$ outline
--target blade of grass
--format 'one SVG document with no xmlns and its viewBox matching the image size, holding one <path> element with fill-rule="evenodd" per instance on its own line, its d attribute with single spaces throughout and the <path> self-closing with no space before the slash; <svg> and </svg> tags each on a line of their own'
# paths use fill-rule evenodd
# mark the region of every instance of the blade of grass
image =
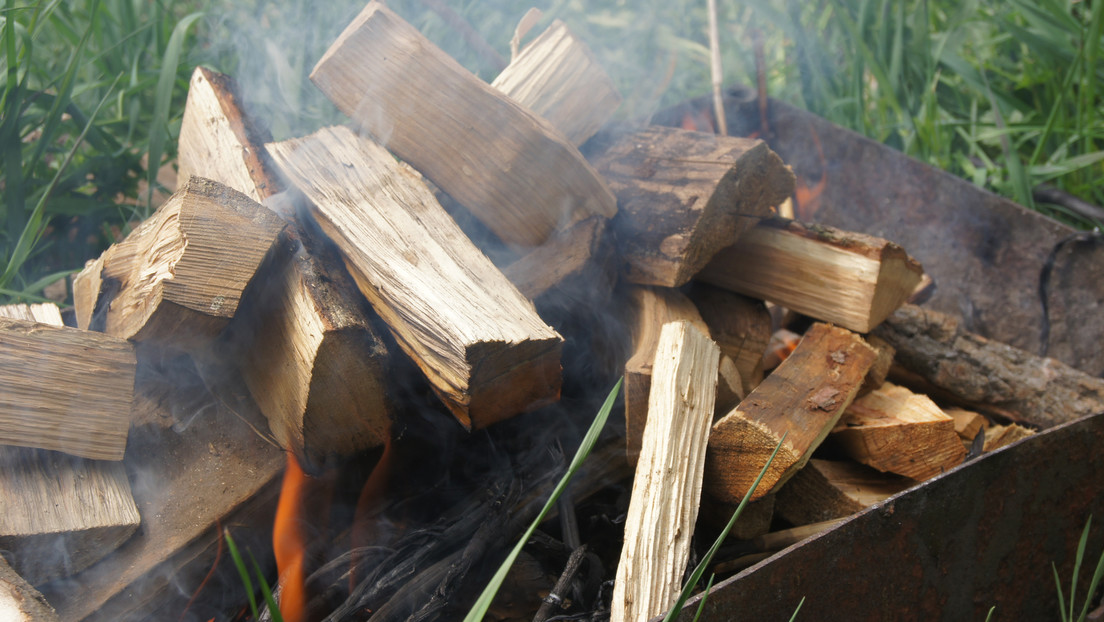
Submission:
<svg viewBox="0 0 1104 622">
<path fill-rule="evenodd" d="M 663 622 L 673 622 L 687 600 L 713 558 L 727 537 L 744 508 L 749 502 L 752 495 L 765 475 L 785 440 L 787 434 L 784 434 L 759 474 L 738 506 L 722 531 L 689 578 L 686 582 L 678 598 L 665 617 Z"/>
<path fill-rule="evenodd" d="M 196 12 L 183 17 L 173 30 L 163 56 L 159 79 L 156 87 L 154 109 L 151 123 L 147 165 L 147 183 L 146 210 L 152 211 L 152 200 L 156 185 L 156 178 L 160 166 L 168 131 L 169 111 L 181 53 L 189 27 L 202 16 L 203 12 Z"/>
<path fill-rule="evenodd" d="M 796 619 L 799 612 L 805 601 L 805 597 L 802 597 L 797 606 L 789 621 L 790 622 L 794 622 Z"/>
<path fill-rule="evenodd" d="M 1104 552 L 1102 552 L 1089 585 L 1087 592 L 1088 596 L 1085 601 L 1079 616 L 1077 620 L 1085 620 L 1088 614 L 1088 610 L 1092 601 L 1092 597 L 1096 592 L 1102 579 L 1104 579 Z M 1072 608 L 1072 598 L 1071 600 L 1071 610 Z M 1091 522 L 1091 515 L 1089 519 Z"/>
<path fill-rule="evenodd" d="M 247 552 L 255 572 L 258 579 L 259 586 L 268 609 L 272 622 L 284 622 L 278 605 L 267 582 L 264 580 L 263 573 L 252 554 Z"/>
<path fill-rule="evenodd" d="M 249 572 L 239 551 L 227 528 L 224 532 L 224 537 L 227 543 L 230 554 L 237 570 L 244 585 L 253 619 L 258 619 L 258 611 L 252 583 Z"/>
<path fill-rule="evenodd" d="M 704 610 L 704 607 L 708 598 L 715 579 L 715 573 L 711 573 L 710 577 L 704 590 L 693 620 L 693 622 L 698 622 Z"/>
<path fill-rule="evenodd" d="M 1069 620 L 1067 613 L 1063 591 L 1060 577 L 1055 564 L 1052 561 L 1052 570 L 1055 581 L 1058 594 L 1058 603 L 1060 614 L 1058 618 L 1064 622 Z"/>
<path fill-rule="evenodd" d="M 517 557 L 536 529 L 556 502 L 578 469 L 589 454 L 603 429 L 622 386 L 623 379 L 619 379 L 604 402 L 583 439 L 571 463 L 542 509 L 496 572 L 465 617 L 465 622 L 478 622 L 483 619 L 506 576 Z"/>
</svg>

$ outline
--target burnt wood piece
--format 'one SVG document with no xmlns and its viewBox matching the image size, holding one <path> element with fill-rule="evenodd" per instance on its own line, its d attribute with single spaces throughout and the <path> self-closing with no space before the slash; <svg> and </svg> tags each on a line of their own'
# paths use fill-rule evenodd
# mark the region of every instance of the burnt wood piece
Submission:
<svg viewBox="0 0 1104 622">
<path fill-rule="evenodd" d="M 649 414 L 649 407 L 656 352 L 663 327 L 672 321 L 688 321 L 704 334 L 709 335 L 708 328 L 689 299 L 677 290 L 671 289 L 635 286 L 630 288 L 627 297 L 633 312 L 632 331 L 633 352 L 625 365 L 625 410 L 627 454 L 630 464 L 636 464 Z"/>
<path fill-rule="evenodd" d="M 13 570 L 4 559 L 0 556 L 0 618 L 8 622 L 58 622 L 59 619 L 56 612 L 39 592 L 22 577 Z"/>
<path fill-rule="evenodd" d="M 250 290 L 242 304 L 245 314 L 234 321 L 237 354 L 242 358 L 242 373 L 277 442 L 295 454 L 302 465 L 313 471 L 333 456 L 344 456 L 382 445 L 390 433 L 391 411 L 386 376 L 389 365 L 388 350 L 373 325 L 369 308 L 335 251 L 291 208 L 280 215 L 290 220 L 284 261 L 271 261 L 260 270 L 258 285 Z M 261 202 L 286 189 L 263 143 L 271 137 L 255 127 L 241 107 L 233 79 L 199 67 L 193 74 L 179 140 L 180 179 L 185 180 L 194 175 L 217 180 Z M 269 207 L 277 212 L 275 199 Z"/>
<path fill-rule="evenodd" d="M 9 552 L 14 563 L 26 580 L 36 584 L 80 571 L 112 551 L 137 529 L 140 519 L 123 465 L 119 461 L 87 460 L 45 450 L 0 446 L 0 547 Z M 45 304 L 0 306 L 0 317 L 27 320 L 60 327 L 64 325 L 58 307 L 50 302 Z"/>
<path fill-rule="evenodd" d="M 561 20 L 554 20 L 547 29 L 526 46 L 492 82 L 491 86 L 546 120 L 566 137 L 569 143 L 577 147 L 594 135 L 620 105 L 621 97 L 608 75 L 596 59 L 588 46 L 575 36 Z"/>
<path fill-rule="evenodd" d="M 0 444 L 55 450 L 82 457 L 103 460 L 121 460 L 127 443 L 136 367 L 134 346 L 126 341 L 109 335 L 38 322 L 0 317 Z"/>
<path fill-rule="evenodd" d="M 347 27 L 311 72 L 311 80 L 350 118 L 466 207 L 503 241 L 520 248 L 537 247 L 558 228 L 596 214 L 609 218 L 617 212 L 616 200 L 600 176 L 553 126 L 474 76 L 382 4 L 373 0 Z"/>
<path fill-rule="evenodd" d="M 646 426 L 625 523 L 625 536 L 611 600 L 611 622 L 647 620 L 666 611 L 675 601 L 681 588 L 699 505 L 706 448 L 712 422 L 719 348 L 688 321 L 666 323 L 661 331 L 655 357 L 654 378 L 649 399 L 650 415 Z"/>
<path fill-rule="evenodd" d="M 73 283 L 79 326 L 138 341 L 146 341 L 187 351 L 202 351 L 226 326 L 237 309 L 244 292 L 286 225 L 279 217 L 240 192 L 210 180 L 192 177 L 145 222 L 86 266 Z"/>
<path fill-rule="evenodd" d="M 700 282 L 693 282 L 687 293 L 709 328 L 711 336 L 718 344 L 722 352 L 733 360 L 742 380 L 745 393 L 752 391 L 763 378 L 763 355 L 771 338 L 771 318 L 764 302 Z"/>
<path fill-rule="evenodd" d="M 632 283 L 676 287 L 684 285 L 721 249 L 731 245 L 742 232 L 773 213 L 773 208 L 792 192 L 793 176 L 783 163 L 762 141 L 728 137 L 653 126 L 631 129 L 621 126 L 600 132 L 585 147 L 586 156 L 606 178 L 617 197 L 620 209 L 612 224 L 624 263 L 623 276 Z"/>
<path fill-rule="evenodd" d="M 774 218 L 763 221 L 740 236 L 736 244 L 719 252 L 697 277 L 705 282 L 774 303 L 822 321 L 831 322 L 860 333 L 869 332 L 905 301 L 920 281 L 924 269 L 899 246 L 886 240 L 820 225 L 807 225 L 796 221 Z"/>
<path fill-rule="evenodd" d="M 389 327 L 403 350 L 416 362 L 442 400 L 465 426 L 482 427 L 558 398 L 561 383 L 560 356 L 562 338 L 541 320 L 533 306 L 463 234 L 437 201 L 418 174 L 401 165 L 375 142 L 344 127 L 326 128 L 310 136 L 267 146 L 282 170 L 312 203 L 312 210 L 322 229 L 338 245 L 358 286 Z"/>
<path fill-rule="evenodd" d="M 798 210 L 798 218 L 890 239 L 908 249 L 936 283 L 927 306 L 960 319 L 964 330 L 1035 353 L 1053 357 L 1094 376 L 1104 375 L 1104 315 L 1098 311 L 1104 296 L 1104 244 L 1080 234 L 1075 229 L 886 146 L 795 107 L 769 98 L 769 133 L 760 124 L 760 110 L 756 99 L 745 90 L 732 88 L 725 99 L 729 127 L 742 134 L 758 131 L 793 169 L 813 200 Z M 654 122 L 678 126 L 688 111 L 707 109 L 711 104 L 708 98 L 700 98 L 656 115 Z M 1049 277 L 1045 287 L 1039 288 L 1044 271 Z"/>
<path fill-rule="evenodd" d="M 898 364 L 957 401 L 964 407 L 1018 422 L 1046 428 L 1087 415 L 1104 412 L 1104 380 L 1084 373 L 1054 359 L 1040 357 L 1011 346 L 966 331 L 956 318 L 932 310 L 909 305 L 892 314 L 874 333 L 896 347 Z"/>
<path fill-rule="evenodd" d="M 778 491 L 776 502 L 776 511 L 779 517 L 795 525 L 803 525 L 847 517 L 917 484 L 914 480 L 876 470 L 854 462 L 823 460 L 814 458 Z"/>
<path fill-rule="evenodd" d="M 966 455 L 966 450 L 955 431 L 954 420 L 946 414 L 926 395 L 911 392 L 906 388 L 888 383 L 856 400 L 849 406 L 832 432 L 833 439 L 840 443 L 852 459 L 881 471 L 893 473 L 921 481 L 928 479 L 962 463 Z"/>
<path fill-rule="evenodd" d="M 710 436 L 710 445 L 706 460 L 706 491 L 722 501 L 737 502 L 743 498 L 784 435 L 783 445 L 750 499 L 757 501 L 781 485 L 803 466 L 835 425 L 856 394 L 877 354 L 858 335 L 838 327 L 817 323 L 812 326 L 791 355 L 735 408 L 715 423 Z"/>
</svg>

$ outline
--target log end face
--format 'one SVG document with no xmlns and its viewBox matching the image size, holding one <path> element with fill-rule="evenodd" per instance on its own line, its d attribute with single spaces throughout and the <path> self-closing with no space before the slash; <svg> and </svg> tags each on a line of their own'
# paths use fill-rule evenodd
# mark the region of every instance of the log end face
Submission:
<svg viewBox="0 0 1104 622">
<path fill-rule="evenodd" d="M 478 429 L 559 400 L 562 380 L 561 355 L 563 340 L 557 333 L 555 337 L 531 341 L 505 356 L 493 354 L 488 355 L 478 353 L 486 348 L 496 348 L 499 344 L 491 342 L 469 349 L 469 361 L 479 361 L 473 368 L 470 386 L 478 388 L 465 403 L 447 398 L 446 403 L 462 422 L 473 428 Z"/>
</svg>

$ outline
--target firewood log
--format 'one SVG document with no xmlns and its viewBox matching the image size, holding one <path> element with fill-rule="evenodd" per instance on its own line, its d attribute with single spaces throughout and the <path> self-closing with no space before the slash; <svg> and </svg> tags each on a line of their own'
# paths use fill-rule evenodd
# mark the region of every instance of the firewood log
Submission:
<svg viewBox="0 0 1104 622">
<path fill-rule="evenodd" d="M 936 398 L 953 400 L 962 406 L 985 414 L 1045 428 L 1104 411 L 1104 379 L 1091 376 L 1051 358 L 1044 358 L 963 330 L 957 320 L 945 314 L 909 305 L 889 317 L 875 333 L 897 348 L 897 363 L 931 385 L 920 389 Z"/>
<path fill-rule="evenodd" d="M 586 145 L 586 156 L 606 178 L 617 197 L 620 210 L 612 222 L 625 264 L 623 274 L 628 281 L 640 284 L 677 287 L 686 283 L 721 249 L 731 245 L 738 235 L 772 213 L 772 208 L 792 192 L 795 177 L 762 141 L 712 135 L 656 126 L 630 130 L 621 126 L 601 132 Z"/>
<path fill-rule="evenodd" d="M 280 218 L 243 194 L 220 183 L 193 177 L 150 217 L 122 241 L 114 245 L 84 269 L 74 282 L 78 326 L 137 341 L 147 341 L 188 351 L 203 349 L 222 331 L 236 311 L 244 291 L 273 246 L 284 225 Z"/>
<path fill-rule="evenodd" d="M 88 460 L 39 449 L 0 446 L 0 547 L 9 552 L 13 563 L 25 579 L 35 584 L 78 572 L 112 551 L 137 529 L 140 520 L 123 464 L 118 461 Z M 0 306 L 0 317 L 32 321 L 59 327 L 63 326 L 60 312 L 55 304 Z"/>
<path fill-rule="evenodd" d="M 717 342 L 723 353 L 734 361 L 742 380 L 745 393 L 752 391 L 763 378 L 763 356 L 771 337 L 771 318 L 763 302 L 703 283 L 694 282 L 687 293 L 709 328 L 711 337 Z"/>
<path fill-rule="evenodd" d="M 0 556 L 0 619 L 10 622 L 58 622 L 59 619 L 56 612 L 38 591 L 12 569 L 4 559 Z"/>
<path fill-rule="evenodd" d="M 649 415 L 626 520 L 624 544 L 617 570 L 611 605 L 611 622 L 645 621 L 666 611 L 674 602 L 680 590 L 698 510 L 705 454 L 712 419 L 719 348 L 688 321 L 667 323 L 662 330 L 655 358 L 655 373 L 649 400 Z"/>
<path fill-rule="evenodd" d="M 875 351 L 857 335 L 841 328 L 819 323 L 809 329 L 793 353 L 734 409 L 713 425 L 706 462 L 706 489 L 714 498 L 737 503 L 747 492 L 779 442 L 785 436 L 781 449 L 752 495 L 752 500 L 760 499 L 782 484 L 802 467 L 832 429 L 854 397 L 876 356 Z"/>
<path fill-rule="evenodd" d="M 354 19 L 317 64 L 309 77 L 340 110 L 468 209 L 506 243 L 524 248 L 540 245 L 558 228 L 593 215 L 614 216 L 617 201 L 602 179 L 563 135 L 548 123 L 470 73 L 381 3 L 373 1 Z"/>
<path fill-rule="evenodd" d="M 456 226 L 417 174 L 399 165 L 389 153 L 367 137 L 358 136 L 346 127 L 326 128 L 309 137 L 268 145 L 275 161 L 308 198 L 321 227 L 343 252 L 346 264 L 365 296 L 390 328 L 401 348 L 419 365 L 442 400 L 465 426 L 482 427 L 559 397 L 561 337 L 540 319 L 533 307 Z"/>
<path fill-rule="evenodd" d="M 572 145 L 578 147 L 598 131 L 620 104 L 621 98 L 608 75 L 594 57 L 588 46 L 576 37 L 561 20 L 554 20 L 548 28 L 525 47 L 494 80 L 490 85 L 548 121 L 565 136 Z"/>
<path fill-rule="evenodd" d="M 797 473 L 777 493 L 775 508 L 778 516 L 795 525 L 805 525 L 849 516 L 883 500 L 916 484 L 915 480 L 879 471 L 853 462 L 811 459 L 807 465 Z"/>
<path fill-rule="evenodd" d="M 944 412 L 954 420 L 956 434 L 966 443 L 972 442 L 976 436 L 990 426 L 988 421 L 982 414 L 957 407 L 944 408 Z"/>
<path fill-rule="evenodd" d="M 607 226 L 605 217 L 591 217 L 555 234 L 552 238 L 503 268 L 503 273 L 526 298 L 534 300 L 564 281 L 583 274 L 592 260 L 599 252 Z"/>
<path fill-rule="evenodd" d="M 984 431 L 985 439 L 984 437 L 983 451 L 987 452 L 996 450 L 1017 441 L 1035 434 L 1034 430 L 1013 423 L 1008 425 L 991 426 Z"/>
<path fill-rule="evenodd" d="M 776 494 L 770 494 L 759 500 L 748 503 L 743 510 L 730 531 L 728 538 L 732 540 L 748 540 L 768 533 L 775 513 Z M 701 517 L 702 522 L 718 532 L 724 528 L 739 505 L 739 502 L 722 501 L 714 498 L 708 494 L 704 494 L 702 498 Z"/>
<path fill-rule="evenodd" d="M 672 321 L 687 321 L 708 337 L 709 330 L 691 301 L 675 289 L 636 286 L 628 291 L 628 300 L 633 312 L 633 326 L 632 333 L 633 351 L 625 366 L 624 382 L 627 455 L 631 465 L 636 463 L 649 414 L 649 407 L 656 352 L 663 327 Z"/>
<path fill-rule="evenodd" d="M 926 395 L 913 393 L 906 388 L 887 383 L 865 396 L 857 399 L 848 408 L 832 432 L 832 436 L 847 452 L 852 459 L 881 471 L 894 473 L 920 481 L 933 477 L 963 462 L 966 451 L 955 430 L 953 419 L 947 415 Z"/>
<path fill-rule="evenodd" d="M 56 450 L 82 457 L 105 460 L 121 460 L 126 446 L 136 367 L 133 345 L 119 338 L 87 331 L 24 320 L 0 318 L 0 444 Z"/>
<path fill-rule="evenodd" d="M 775 218 L 763 221 L 740 236 L 736 244 L 719 252 L 697 277 L 705 282 L 777 304 L 822 321 L 831 322 L 860 333 L 869 332 L 905 301 L 920 281 L 923 270 L 901 247 L 885 240 L 862 234 L 847 232 L 821 225 L 811 225 Z"/>
<path fill-rule="evenodd" d="M 389 435 L 391 418 L 385 370 L 389 367 L 388 350 L 372 323 L 368 306 L 338 256 L 292 209 L 289 230 L 290 262 L 273 262 L 257 277 L 261 282 L 247 295 L 244 317 L 235 320 L 238 351 L 245 350 L 241 371 L 277 442 L 294 453 L 308 470 L 327 461 L 329 455 L 347 455 L 382 445 Z M 185 180 L 194 175 L 219 181 L 261 202 L 285 189 L 263 144 L 271 137 L 257 129 L 240 107 L 234 83 L 229 77 L 198 67 L 193 74 L 179 140 L 180 179 Z"/>
<path fill-rule="evenodd" d="M 896 351 L 890 344 L 883 339 L 875 335 L 868 335 L 864 338 L 870 346 L 876 350 L 877 357 L 856 397 L 859 398 L 866 395 L 882 386 L 886 381 L 893 363 Z"/>
</svg>

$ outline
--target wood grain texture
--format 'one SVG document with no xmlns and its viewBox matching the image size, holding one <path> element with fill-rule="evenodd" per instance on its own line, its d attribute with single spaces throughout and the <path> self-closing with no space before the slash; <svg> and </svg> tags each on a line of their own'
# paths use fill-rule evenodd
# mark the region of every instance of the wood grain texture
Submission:
<svg viewBox="0 0 1104 622">
<path fill-rule="evenodd" d="M 439 395 L 463 424 L 481 427 L 559 397 L 561 337 L 541 320 L 532 305 L 463 234 L 416 173 L 398 164 L 391 155 L 375 142 L 344 127 L 325 128 L 309 137 L 268 145 L 281 170 L 305 193 L 323 230 L 338 245 L 358 286 L 393 332 L 400 346 L 421 368 Z"/>
<path fill-rule="evenodd" d="M 763 355 L 771 338 L 771 318 L 764 302 L 700 282 L 694 282 L 686 292 L 709 328 L 710 335 L 718 344 L 724 354 L 731 358 L 740 374 L 745 394 L 753 390 L 763 377 Z"/>
<path fill-rule="evenodd" d="M 923 270 L 902 248 L 891 242 L 870 236 L 847 232 L 821 225 L 808 225 L 775 217 L 760 223 L 740 236 L 736 244 L 719 252 L 697 277 L 708 283 L 780 305 L 822 321 L 830 322 L 861 333 L 869 332 L 905 301 L 920 281 Z"/>
<path fill-rule="evenodd" d="M 607 225 L 604 217 L 591 217 L 556 233 L 543 244 L 503 268 L 503 272 L 525 297 L 533 300 L 567 280 L 584 274 L 594 258 L 599 255 Z"/>
<path fill-rule="evenodd" d="M 563 135 L 548 123 L 470 73 L 381 3 L 373 1 L 354 19 L 317 64 L 309 77 L 340 109 L 388 148 L 465 206 L 503 241 L 519 247 L 539 246 L 558 228 L 593 215 L 614 216 L 617 201 L 602 179 Z"/>
<path fill-rule="evenodd" d="M 572 145 L 578 147 L 597 132 L 620 105 L 621 98 L 608 75 L 585 43 L 578 39 L 562 21 L 554 20 L 547 29 L 526 46 L 492 82 L 492 86 L 546 120 L 562 133 Z"/>
<path fill-rule="evenodd" d="M 80 305 L 94 299 L 93 309 L 78 308 L 77 315 L 81 328 L 93 328 L 115 336 L 138 341 L 150 341 L 188 351 L 202 348 L 221 332 L 236 311 L 244 291 L 285 226 L 280 218 L 243 194 L 215 181 L 193 177 L 150 217 L 122 241 L 109 248 L 100 258 L 86 267 L 74 282 L 75 300 Z"/>
<path fill-rule="evenodd" d="M 0 318 L 0 444 L 56 450 L 82 457 L 106 460 L 121 460 L 126 446 L 136 369 L 134 347 L 124 340 L 98 333 L 22 320 Z"/>
<path fill-rule="evenodd" d="M 662 329 L 655 357 L 655 373 L 649 401 L 649 415 L 626 520 L 624 544 L 617 570 L 611 605 L 611 622 L 645 621 L 665 612 L 677 598 L 686 566 L 700 499 L 704 460 L 712 418 L 719 348 L 688 321 L 667 323 Z"/>
<path fill-rule="evenodd" d="M 847 409 L 832 432 L 833 437 L 847 452 L 852 459 L 881 471 L 894 473 L 920 481 L 928 479 L 962 463 L 966 455 L 966 450 L 955 431 L 954 420 L 943 412 L 929 397 L 886 382 L 881 387 L 854 401 Z"/>
<path fill-rule="evenodd" d="M 793 476 L 777 493 L 775 507 L 778 516 L 795 525 L 805 525 L 849 516 L 917 484 L 914 480 L 880 471 L 852 462 L 811 459 L 808 464 Z"/>
<path fill-rule="evenodd" d="M 56 612 L 39 592 L 22 577 L 15 572 L 4 559 L 0 556 L 0 619 L 10 622 L 58 622 L 59 619 Z"/>
<path fill-rule="evenodd" d="M 370 319 L 370 309 L 336 253 L 309 224 L 291 213 L 286 239 L 279 242 L 289 247 L 279 260 L 268 262 L 257 277 L 261 282 L 246 294 L 245 316 L 236 321 L 238 335 L 248 335 L 238 347 L 244 351 L 242 375 L 280 445 L 295 453 L 301 464 L 312 470 L 332 456 L 343 456 L 382 445 L 390 433 L 391 411 L 385 377 L 390 355 Z M 263 144 L 270 136 L 256 128 L 241 108 L 235 83 L 227 76 L 198 67 L 192 77 L 178 144 L 181 180 L 194 175 L 219 181 L 260 202 L 285 189 Z"/>
<path fill-rule="evenodd" d="M 742 499 L 784 435 L 782 446 L 751 498 L 757 500 L 774 490 L 801 468 L 832 429 L 858 390 L 877 354 L 858 335 L 841 328 L 819 323 L 809 329 L 793 353 L 734 409 L 714 424 L 706 464 L 706 487 L 711 496 L 731 502 Z"/>
<path fill-rule="evenodd" d="M 773 208 L 793 191 L 794 176 L 763 141 L 713 135 L 657 126 L 632 129 L 620 126 L 600 133 L 587 144 L 586 155 L 608 181 L 618 200 L 620 210 L 612 222 L 624 262 L 623 276 L 632 283 L 678 287 L 688 282 L 720 250 L 731 245 L 742 232 L 773 213 Z"/>
<path fill-rule="evenodd" d="M 1052 358 L 1045 358 L 964 330 L 956 318 L 928 309 L 906 304 L 874 332 L 896 348 L 898 364 L 924 380 L 941 393 L 936 399 L 946 397 L 980 412 L 1045 428 L 1104 411 L 1104 379 L 1089 375 Z"/>
</svg>

